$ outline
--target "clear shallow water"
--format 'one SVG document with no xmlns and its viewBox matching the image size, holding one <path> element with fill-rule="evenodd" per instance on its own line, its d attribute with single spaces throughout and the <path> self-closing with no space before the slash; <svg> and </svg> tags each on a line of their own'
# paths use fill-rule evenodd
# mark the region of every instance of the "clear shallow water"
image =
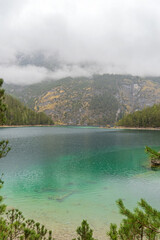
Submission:
<svg viewBox="0 0 160 240">
<path fill-rule="evenodd" d="M 9 139 L 12 148 L 7 157 L 0 160 L 0 171 L 4 173 L 5 186 L 0 192 L 5 198 L 5 203 L 10 207 L 16 207 L 23 211 L 26 217 L 33 218 L 55 230 L 55 235 L 65 234 L 73 232 L 83 219 L 87 219 L 91 226 L 98 233 L 105 234 L 107 228 L 111 222 L 119 223 L 121 218 L 118 211 L 115 201 L 121 197 L 128 208 L 133 209 L 140 198 L 144 198 L 155 207 L 160 209 L 160 172 L 149 170 L 148 165 L 147 157 L 143 150 L 145 145 L 153 146 L 157 151 L 160 147 L 160 131 L 117 130 L 111 130 L 94 128 L 54 127 L 27 127 L 23 128 L 0 128 L 0 139 Z"/>
</svg>

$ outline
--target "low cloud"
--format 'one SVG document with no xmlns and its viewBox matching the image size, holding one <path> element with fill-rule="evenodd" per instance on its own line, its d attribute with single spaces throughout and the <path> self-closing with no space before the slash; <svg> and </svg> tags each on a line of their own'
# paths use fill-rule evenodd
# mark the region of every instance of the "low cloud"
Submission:
<svg viewBox="0 0 160 240">
<path fill-rule="evenodd" d="M 6 66 L 2 65 L 4 66 L 0 66 L 0 70 L 1 76 L 7 83 L 28 85 L 29 84 L 37 83 L 43 80 L 47 79 L 51 79 L 55 80 L 67 77 L 68 76 L 77 77 L 82 76 L 87 77 L 91 77 L 93 74 L 93 68 L 92 66 L 84 68 L 76 65 L 66 66 L 68 65 L 62 66 L 60 68 L 54 71 L 52 71 L 44 67 L 40 67 L 31 65 L 24 66 L 10 65 Z M 94 70 L 95 73 L 100 73 L 100 72 L 96 65 L 97 71 Z"/>
<path fill-rule="evenodd" d="M 22 67 L 23 66 L 10 65 L 8 66 L 0 66 L 0 70 L 1 76 L 7 83 L 20 84 L 30 84 L 39 82 L 46 78 L 49 74 L 48 70 L 46 68 L 33 66 L 30 65 Z"/>
<path fill-rule="evenodd" d="M 159 66 L 160 58 L 160 17 L 159 13 L 160 5 L 160 1 L 142 0 L 83 0 L 79 1 L 71 0 L 42 0 L 26 1 L 16 0 L 12 1 L 8 0 L 4 1 L 0 0 L 0 27 L 1 31 L 0 46 L 0 77 L 4 78 L 6 82 L 11 82 L 25 84 L 35 83 L 47 78 L 57 79 L 68 76 L 90 76 L 96 73 L 115 73 L 139 75 L 160 75 L 160 70 Z"/>
</svg>

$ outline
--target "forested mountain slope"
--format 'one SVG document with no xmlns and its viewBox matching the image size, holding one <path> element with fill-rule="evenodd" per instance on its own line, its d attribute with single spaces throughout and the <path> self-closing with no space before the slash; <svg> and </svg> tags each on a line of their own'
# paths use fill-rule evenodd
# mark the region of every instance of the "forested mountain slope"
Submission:
<svg viewBox="0 0 160 240">
<path fill-rule="evenodd" d="M 67 78 L 55 81 L 51 80 L 47 80 L 40 83 L 27 86 L 9 85 L 5 84 L 4 86 L 7 92 L 17 97 L 27 105 L 38 112 L 42 111 L 51 116 L 54 122 L 59 124 L 82 125 L 102 125 L 113 124 L 122 117 L 125 113 L 129 113 L 134 111 L 143 109 L 146 106 L 151 106 L 156 103 L 160 103 L 160 78 L 156 77 L 148 77 L 144 78 L 128 75 L 121 75 L 106 74 L 102 75 L 95 75 L 90 78 L 81 77 L 77 78 Z"/>
<path fill-rule="evenodd" d="M 156 104 L 151 107 L 147 107 L 140 111 L 137 111 L 133 113 L 129 114 L 125 116 L 120 120 L 118 121 L 117 125 L 121 126 L 130 127 L 160 127 L 160 104 Z"/>
<path fill-rule="evenodd" d="M 5 102 L 7 107 L 6 112 L 6 125 L 44 125 L 44 124 L 48 125 L 53 124 L 53 122 L 51 118 L 44 113 L 37 113 L 34 111 L 25 106 L 18 100 L 9 95 L 5 95 Z"/>
</svg>

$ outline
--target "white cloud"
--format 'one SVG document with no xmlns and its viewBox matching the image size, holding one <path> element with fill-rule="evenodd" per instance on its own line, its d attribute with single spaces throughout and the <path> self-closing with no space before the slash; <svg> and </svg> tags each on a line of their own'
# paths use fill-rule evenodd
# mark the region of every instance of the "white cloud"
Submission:
<svg viewBox="0 0 160 240">
<path fill-rule="evenodd" d="M 98 73 L 100 73 L 99 68 L 98 70 L 97 64 L 94 68 L 94 72 L 93 70 L 93 66 L 89 66 L 86 68 L 80 67 L 76 65 L 68 66 L 65 65 L 58 69 L 54 71 L 48 70 L 47 68 L 30 65 L 25 66 L 9 65 L 1 65 L 0 68 L 1 78 L 2 78 L 8 83 L 19 84 L 23 84 L 25 85 L 39 82 L 47 78 L 48 79 L 54 79 L 54 80 L 66 77 L 66 76 L 70 76 L 74 77 L 83 76 L 91 77 L 93 73 L 93 72 Z"/>
<path fill-rule="evenodd" d="M 1 77 L 6 81 L 6 79 L 8 83 L 25 84 L 36 83 L 43 80 L 49 74 L 48 70 L 42 67 L 30 66 L 32 65 L 24 66 L 9 65 L 7 66 L 1 65 L 0 68 Z"/>
<path fill-rule="evenodd" d="M 160 60 L 160 13 L 159 15 L 160 3 L 158 0 L 85 0 L 78 1 L 74 0 L 25 0 L 27 1 L 16 0 L 12 1 L 8 0 L 0 0 L 0 27 L 1 31 L 0 46 L 0 75 L 5 75 L 5 80 L 9 82 L 14 81 L 24 83 L 37 82 L 48 76 L 60 77 L 69 74 L 73 76 L 83 74 L 89 75 L 98 72 L 127 73 L 145 75 L 147 74 L 160 75 L 160 69 L 158 64 Z M 33 56 L 39 52 L 43 54 L 45 59 L 54 59 L 54 56 L 58 57 L 59 66 L 54 70 L 48 70 L 46 66 L 36 66 L 34 62 L 28 64 L 28 66 L 20 66 L 16 57 L 19 52 L 27 56 L 31 55 Z M 86 62 L 90 64 L 84 68 L 80 66 Z"/>
</svg>

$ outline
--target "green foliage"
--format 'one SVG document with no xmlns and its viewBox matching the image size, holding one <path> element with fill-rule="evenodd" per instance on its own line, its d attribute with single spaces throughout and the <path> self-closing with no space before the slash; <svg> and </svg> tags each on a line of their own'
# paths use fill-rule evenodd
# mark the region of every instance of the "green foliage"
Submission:
<svg viewBox="0 0 160 240">
<path fill-rule="evenodd" d="M 115 224 L 111 224 L 110 226 L 110 230 L 107 234 L 110 238 L 112 240 L 118 240 L 118 236 L 117 225 Z"/>
<path fill-rule="evenodd" d="M 52 231 L 48 231 L 44 226 L 45 225 L 40 225 L 40 223 L 35 223 L 34 220 L 27 220 L 25 219 L 20 211 L 16 209 L 13 209 L 6 212 L 6 217 L 4 218 L 1 217 L 0 220 L 0 239 L 7 240 L 53 240 L 52 235 Z"/>
<path fill-rule="evenodd" d="M 5 102 L 7 106 L 6 113 L 6 124 L 9 125 L 45 125 L 43 124 L 49 125 L 53 124 L 53 122 L 51 118 L 44 113 L 43 112 L 37 113 L 34 111 L 30 109 L 25 106 L 18 100 L 9 95 L 5 95 Z"/>
<path fill-rule="evenodd" d="M 2 140 L 0 143 L 0 158 L 5 157 L 10 150 L 10 147 L 8 147 L 9 141 L 8 140 L 4 141 L 6 140 Z"/>
<path fill-rule="evenodd" d="M 4 89 L 1 89 L 3 83 L 3 79 L 0 79 L 0 125 L 3 125 L 5 121 L 5 115 L 6 105 L 4 103 L 4 91 L 5 93 Z"/>
<path fill-rule="evenodd" d="M 145 200 L 141 199 L 142 200 L 138 203 L 139 207 L 135 208 L 133 212 L 132 212 L 125 207 L 123 202 L 120 198 L 117 202 L 121 214 L 125 217 L 122 221 L 118 230 L 116 224 L 111 224 L 110 226 L 110 230 L 107 234 L 110 238 L 112 240 L 144 240 L 142 239 L 151 240 L 155 240 L 160 239 L 160 212 L 152 208 Z"/>
<path fill-rule="evenodd" d="M 137 111 L 133 113 L 126 115 L 120 120 L 119 120 L 117 124 L 118 126 L 135 127 L 160 127 L 160 104 L 155 104 L 154 106 L 145 108 L 141 111 Z"/>
<path fill-rule="evenodd" d="M 77 239 L 77 240 L 97 240 L 93 238 L 93 231 L 94 230 L 90 229 L 89 225 L 86 220 L 83 220 L 80 227 L 78 227 L 76 231 L 78 236 Z M 72 239 L 75 240 L 76 240 L 76 239 Z"/>
<path fill-rule="evenodd" d="M 104 91 L 106 92 L 102 94 L 97 96 L 92 97 L 90 103 L 89 110 L 91 110 L 93 115 L 93 116 L 97 116 L 97 117 L 96 121 L 98 125 L 103 125 L 110 124 L 114 123 L 116 117 L 116 113 L 118 109 L 118 102 L 113 95 L 113 94 L 108 91 Z"/>
<path fill-rule="evenodd" d="M 153 159 L 160 159 L 160 153 L 151 148 L 147 146 L 145 147 L 145 151 L 148 155 L 149 153 L 150 158 Z"/>
<path fill-rule="evenodd" d="M 7 229 L 7 239 L 14 239 L 27 240 L 25 239 L 32 240 L 52 240 L 52 232 L 47 230 L 44 226 L 37 222 L 36 224 L 33 219 L 26 220 L 22 214 L 18 209 L 10 209 L 6 214 L 5 225 L 6 223 Z"/>
</svg>

